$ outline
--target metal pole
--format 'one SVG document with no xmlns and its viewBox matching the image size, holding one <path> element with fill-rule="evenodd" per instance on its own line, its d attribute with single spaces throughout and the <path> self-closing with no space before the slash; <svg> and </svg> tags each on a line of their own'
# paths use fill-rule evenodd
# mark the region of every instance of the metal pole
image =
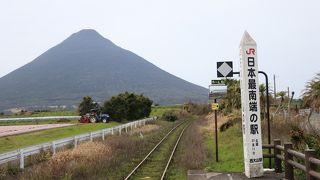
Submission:
<svg viewBox="0 0 320 180">
<path fill-rule="evenodd" d="M 216 162 L 218 162 L 218 136 L 217 121 L 217 110 L 215 110 L 215 141 L 216 155 Z M 214 103 L 217 103 L 217 101 L 218 100 L 214 99 Z"/>
<path fill-rule="evenodd" d="M 265 76 L 266 82 L 266 91 L 267 101 L 266 99 L 267 107 L 267 121 L 268 137 L 268 144 L 271 144 L 271 140 L 270 125 L 269 107 L 270 106 L 269 103 L 269 86 L 268 77 L 266 73 L 262 71 L 259 71 L 259 73 L 263 74 Z M 269 167 L 271 170 L 271 156 L 269 159 Z M 268 151 L 270 155 L 271 153 L 271 149 L 269 147 Z"/>
</svg>

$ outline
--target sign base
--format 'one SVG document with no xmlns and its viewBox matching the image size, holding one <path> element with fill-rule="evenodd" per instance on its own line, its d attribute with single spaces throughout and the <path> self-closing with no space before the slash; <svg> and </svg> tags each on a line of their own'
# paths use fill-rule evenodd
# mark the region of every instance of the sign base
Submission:
<svg viewBox="0 0 320 180">
<path fill-rule="evenodd" d="M 263 164 L 250 164 L 249 166 L 251 167 L 245 167 L 245 175 L 249 178 L 251 178 L 262 177 L 264 173 Z"/>
</svg>

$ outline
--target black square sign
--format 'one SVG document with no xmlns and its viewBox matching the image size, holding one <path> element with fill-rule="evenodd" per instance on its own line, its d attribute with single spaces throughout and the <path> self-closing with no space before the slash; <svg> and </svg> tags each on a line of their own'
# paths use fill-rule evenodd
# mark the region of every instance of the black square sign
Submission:
<svg viewBox="0 0 320 180">
<path fill-rule="evenodd" d="M 226 61 L 222 62 L 217 62 L 217 77 L 223 78 L 228 77 L 233 77 L 233 65 L 232 61 Z"/>
</svg>

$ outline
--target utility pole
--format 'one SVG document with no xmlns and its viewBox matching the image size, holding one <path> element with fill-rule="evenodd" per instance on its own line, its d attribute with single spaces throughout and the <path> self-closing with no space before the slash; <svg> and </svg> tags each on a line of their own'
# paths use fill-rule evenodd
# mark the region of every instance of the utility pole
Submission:
<svg viewBox="0 0 320 180">
<path fill-rule="evenodd" d="M 288 93 L 287 91 L 288 95 L 288 110 L 287 115 L 288 123 L 290 120 L 290 102 L 291 104 L 290 100 L 291 102 L 290 94 L 290 90 L 288 86 Z"/>
<path fill-rule="evenodd" d="M 274 97 L 276 100 L 276 85 L 275 74 L 273 75 L 274 83 Z"/>
<path fill-rule="evenodd" d="M 291 97 L 289 97 L 288 108 L 288 117 L 290 121 L 290 117 L 291 103 L 292 101 L 295 93 L 294 92 L 293 90 L 291 93 Z M 289 96 L 290 96 L 290 95 L 289 94 Z"/>
</svg>

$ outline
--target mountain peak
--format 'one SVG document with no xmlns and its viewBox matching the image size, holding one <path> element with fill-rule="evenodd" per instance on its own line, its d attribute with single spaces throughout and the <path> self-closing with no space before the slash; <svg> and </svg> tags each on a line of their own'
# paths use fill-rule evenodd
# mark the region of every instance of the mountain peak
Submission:
<svg viewBox="0 0 320 180">
<path fill-rule="evenodd" d="M 103 46 L 104 47 L 108 46 L 109 47 L 113 47 L 116 45 L 109 40 L 105 38 L 95 30 L 93 29 L 83 29 L 79 31 L 75 33 L 74 33 L 65 40 L 59 45 L 62 45 L 63 47 L 67 46 L 72 49 L 86 48 L 90 47 L 91 48 L 95 48 Z"/>
<path fill-rule="evenodd" d="M 73 34 L 76 35 L 93 35 L 98 36 L 96 35 L 101 36 L 96 30 L 92 29 L 83 29 L 79 31 Z"/>
<path fill-rule="evenodd" d="M 71 38 L 80 38 L 95 39 L 106 39 L 95 30 L 93 29 L 83 29 L 77 32 L 72 34 L 68 39 Z"/>
</svg>

